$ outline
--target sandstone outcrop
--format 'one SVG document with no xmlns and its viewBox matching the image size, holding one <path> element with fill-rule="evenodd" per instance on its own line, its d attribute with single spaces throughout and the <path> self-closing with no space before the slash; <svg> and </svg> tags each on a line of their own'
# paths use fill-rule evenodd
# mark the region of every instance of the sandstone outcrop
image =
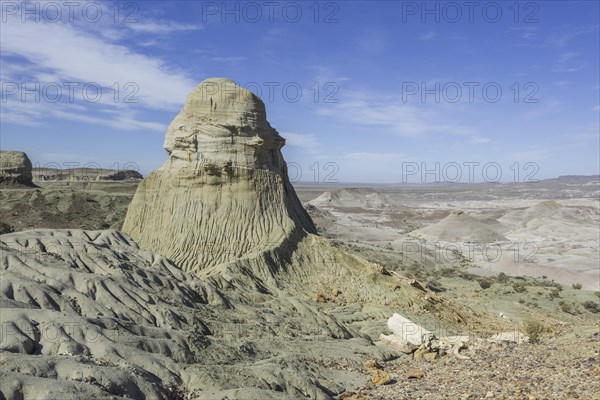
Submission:
<svg viewBox="0 0 600 400">
<path fill-rule="evenodd" d="M 2 150 L 0 153 L 0 185 L 5 186 L 18 185 L 33 186 L 32 179 L 32 164 L 26 153 L 19 151 L 6 151 Z"/>
<path fill-rule="evenodd" d="M 183 108 L 169 126 L 163 145 L 169 156 L 164 164 L 142 181 L 130 206 L 123 228 L 144 248 L 151 249 L 170 258 L 185 270 L 198 272 L 214 266 L 239 260 L 273 259 L 259 264 L 277 264 L 274 259 L 290 257 L 292 252 L 307 235 L 316 233 L 316 229 L 297 197 L 287 175 L 287 168 L 280 150 L 286 142 L 267 121 L 265 107 L 258 97 L 227 79 L 208 79 L 195 88 L 188 97 Z"/>
</svg>

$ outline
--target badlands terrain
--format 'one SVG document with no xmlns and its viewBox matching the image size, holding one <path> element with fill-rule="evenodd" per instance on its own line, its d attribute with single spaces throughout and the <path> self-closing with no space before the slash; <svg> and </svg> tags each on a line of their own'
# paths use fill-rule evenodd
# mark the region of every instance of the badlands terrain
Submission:
<svg viewBox="0 0 600 400">
<path fill-rule="evenodd" d="M 286 140 L 268 123 L 261 99 L 227 79 L 208 79 L 193 90 L 165 134 L 165 164 L 144 178 L 131 171 L 35 171 L 24 152 L 1 152 L 0 239 L 0 399 L 503 399 L 599 399 L 600 388 L 599 177 L 565 177 L 533 183 L 429 185 L 339 185 L 291 184 L 281 150 Z"/>
</svg>

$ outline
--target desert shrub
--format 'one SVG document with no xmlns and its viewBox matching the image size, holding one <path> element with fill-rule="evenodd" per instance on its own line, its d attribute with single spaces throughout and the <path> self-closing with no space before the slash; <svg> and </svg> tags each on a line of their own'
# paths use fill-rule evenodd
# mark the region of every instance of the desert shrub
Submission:
<svg viewBox="0 0 600 400">
<path fill-rule="evenodd" d="M 517 293 L 522 293 L 526 291 L 527 290 L 524 282 L 514 282 L 512 286 L 514 291 Z"/>
<path fill-rule="evenodd" d="M 441 276 L 437 271 L 433 271 L 428 274 L 427 279 L 436 280 L 441 278 Z"/>
<path fill-rule="evenodd" d="M 436 308 L 435 304 L 428 302 L 427 302 L 421 306 L 424 311 L 430 312 L 432 313 L 436 311 Z"/>
<path fill-rule="evenodd" d="M 425 267 L 421 266 L 417 264 L 411 264 L 413 265 L 408 265 L 402 270 L 405 272 L 405 276 L 411 279 L 424 280 L 426 279 L 425 274 Z"/>
<path fill-rule="evenodd" d="M 482 289 L 487 289 L 491 287 L 492 285 L 492 281 L 489 279 L 485 278 L 482 278 L 477 280 L 479 284 Z"/>
<path fill-rule="evenodd" d="M 451 277 L 455 275 L 456 271 L 454 268 L 449 268 L 445 267 L 447 268 L 442 268 L 439 270 L 439 274 L 443 277 Z"/>
<path fill-rule="evenodd" d="M 460 278 L 470 281 L 474 280 L 476 277 L 475 275 L 467 272 L 461 271 L 459 274 Z"/>
<path fill-rule="evenodd" d="M 545 279 L 544 280 L 538 281 L 535 282 L 536 286 L 545 287 L 553 287 L 561 291 L 563 290 L 563 286 L 559 283 Z"/>
<path fill-rule="evenodd" d="M 554 288 L 553 289 L 552 288 L 548 294 L 549 299 L 552 301 L 556 298 L 560 298 L 560 292 L 558 289 Z"/>
<path fill-rule="evenodd" d="M 580 283 L 574 283 L 572 286 L 572 288 L 578 290 L 582 289 L 582 284 Z"/>
<path fill-rule="evenodd" d="M 567 302 L 563 300 L 559 302 L 559 306 L 560 310 L 564 312 L 572 315 L 576 315 L 577 314 L 577 310 L 572 303 Z"/>
<path fill-rule="evenodd" d="M 524 323 L 523 328 L 524 332 L 529 338 L 529 343 L 539 343 L 540 339 L 543 334 L 549 332 L 551 329 L 539 321 L 535 320 L 529 320 Z"/>
<path fill-rule="evenodd" d="M 510 279 L 510 277 L 506 274 L 502 272 L 500 272 L 497 276 L 497 281 L 500 283 L 505 283 L 503 284 L 509 283 Z"/>
<path fill-rule="evenodd" d="M 600 298 L 600 291 L 597 291 L 593 293 L 597 296 L 596 297 Z"/>
<path fill-rule="evenodd" d="M 599 303 L 592 301 L 585 301 L 581 303 L 585 309 L 593 313 L 600 313 L 600 303 Z"/>
</svg>

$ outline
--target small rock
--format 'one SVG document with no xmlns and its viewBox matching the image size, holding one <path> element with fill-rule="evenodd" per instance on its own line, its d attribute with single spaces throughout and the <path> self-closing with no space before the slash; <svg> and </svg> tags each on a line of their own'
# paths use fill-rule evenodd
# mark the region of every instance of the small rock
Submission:
<svg viewBox="0 0 600 400">
<path fill-rule="evenodd" d="M 375 360 L 374 359 L 370 359 L 365 362 L 365 367 L 371 369 L 382 369 L 381 365 Z"/>
<path fill-rule="evenodd" d="M 414 357 L 414 359 L 418 361 L 423 359 L 425 354 L 429 353 L 425 346 L 421 346 L 413 353 Z"/>
<path fill-rule="evenodd" d="M 376 385 L 385 385 L 391 382 L 391 378 L 388 372 L 381 370 L 378 369 L 375 369 L 371 370 L 371 374 L 372 372 L 371 382 Z"/>
<path fill-rule="evenodd" d="M 410 370 L 406 372 L 405 377 L 407 379 L 419 379 L 423 378 L 426 374 L 425 373 L 422 369 L 410 369 Z"/>
<path fill-rule="evenodd" d="M 345 392 L 340 396 L 340 400 L 367 400 L 367 398 L 363 395 L 359 393 L 351 392 Z"/>
<path fill-rule="evenodd" d="M 320 303 L 325 303 L 327 299 L 326 298 L 323 293 L 316 293 L 314 297 L 314 301 Z"/>
<path fill-rule="evenodd" d="M 283 392 L 283 387 L 280 385 L 276 383 L 273 382 L 270 384 L 271 390 L 279 392 Z"/>
<path fill-rule="evenodd" d="M 494 397 L 494 393 L 490 391 L 488 391 L 485 396 L 485 398 L 492 398 Z"/>
<path fill-rule="evenodd" d="M 437 352 L 428 352 L 430 353 L 426 353 L 422 356 L 423 358 L 424 359 L 429 362 L 432 362 L 437 358 L 438 354 Z"/>
</svg>

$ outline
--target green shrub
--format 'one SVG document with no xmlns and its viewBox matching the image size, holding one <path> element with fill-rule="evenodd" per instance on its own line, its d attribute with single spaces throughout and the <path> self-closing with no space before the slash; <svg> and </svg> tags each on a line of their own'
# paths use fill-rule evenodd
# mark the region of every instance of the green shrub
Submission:
<svg viewBox="0 0 600 400">
<path fill-rule="evenodd" d="M 586 301 L 582 302 L 582 304 L 585 309 L 593 313 L 600 313 L 600 304 L 593 301 Z"/>
<path fill-rule="evenodd" d="M 482 289 L 487 289 L 491 287 L 492 285 L 492 281 L 489 279 L 485 278 L 481 278 L 477 280 L 479 284 Z"/>
<path fill-rule="evenodd" d="M 525 335 L 529 336 L 529 343 L 539 343 L 541 336 L 545 333 L 550 332 L 550 328 L 546 326 L 542 323 L 536 320 L 529 320 L 524 323 L 523 331 L 524 330 Z"/>
<path fill-rule="evenodd" d="M 544 280 L 538 281 L 536 280 L 535 284 L 536 286 L 545 287 L 553 287 L 561 291 L 563 290 L 563 286 L 559 283 L 545 279 Z"/>
<path fill-rule="evenodd" d="M 582 289 L 582 284 L 580 283 L 574 283 L 572 286 L 572 288 L 578 290 Z"/>
<path fill-rule="evenodd" d="M 548 294 L 549 299 L 552 301 L 556 298 L 560 298 L 560 292 L 558 289 L 554 288 L 553 289 L 552 288 Z"/>
<path fill-rule="evenodd" d="M 497 276 L 497 280 L 499 283 L 503 283 L 505 284 L 510 282 L 510 277 L 506 274 L 502 272 L 500 272 Z"/>
<path fill-rule="evenodd" d="M 439 270 L 439 274 L 443 277 L 451 277 L 455 275 L 456 271 L 454 268 L 442 268 Z"/>
<path fill-rule="evenodd" d="M 576 309 L 572 303 L 569 303 L 563 300 L 559 302 L 559 308 L 564 312 L 572 315 L 576 315 L 577 314 L 577 310 Z"/>
<path fill-rule="evenodd" d="M 470 281 L 474 280 L 476 277 L 475 275 L 467 272 L 461 271 L 459 274 L 460 278 Z"/>
<path fill-rule="evenodd" d="M 522 293 L 526 291 L 527 290 L 525 284 L 522 282 L 514 282 L 512 286 L 514 291 L 517 293 Z"/>
</svg>

